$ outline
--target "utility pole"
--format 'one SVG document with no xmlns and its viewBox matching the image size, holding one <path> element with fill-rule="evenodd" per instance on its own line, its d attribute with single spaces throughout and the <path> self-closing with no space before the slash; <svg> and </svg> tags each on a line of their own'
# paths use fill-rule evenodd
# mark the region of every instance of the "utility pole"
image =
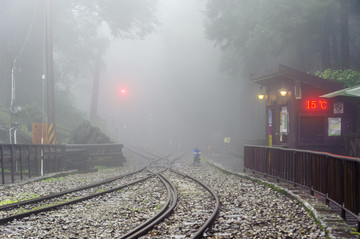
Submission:
<svg viewBox="0 0 360 239">
<path fill-rule="evenodd" d="M 52 0 L 44 0 L 45 6 L 45 33 L 46 67 L 46 76 L 45 76 L 47 88 L 47 105 L 48 127 L 48 144 L 56 144 L 55 118 L 55 108 L 54 89 L 53 62 L 53 51 L 52 28 L 52 5 L 51 7 Z"/>
</svg>

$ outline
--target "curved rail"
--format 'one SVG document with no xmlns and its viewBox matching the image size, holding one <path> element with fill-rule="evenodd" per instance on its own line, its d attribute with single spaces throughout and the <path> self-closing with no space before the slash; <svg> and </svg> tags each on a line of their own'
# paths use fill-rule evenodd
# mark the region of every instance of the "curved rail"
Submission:
<svg viewBox="0 0 360 239">
<path fill-rule="evenodd" d="M 84 190 L 102 185 L 112 182 L 117 180 L 140 172 L 144 170 L 147 167 L 143 167 L 143 168 L 135 170 L 135 171 L 125 174 L 110 178 L 96 183 L 90 184 L 72 189 L 66 190 L 56 193 L 32 199 L 26 200 L 21 201 L 13 203 L 0 206 L 0 210 L 8 210 L 13 208 L 35 203 L 40 202 L 46 200 L 52 199 L 68 194 Z"/>
<path fill-rule="evenodd" d="M 159 158 L 154 160 L 150 163 L 147 168 L 156 163 L 162 160 L 166 159 L 169 163 L 162 172 L 170 169 L 172 172 L 195 181 L 197 184 L 201 186 L 211 194 L 215 200 L 215 207 L 213 212 L 210 216 L 191 238 L 197 239 L 198 238 L 202 238 L 204 232 L 212 226 L 216 219 L 219 213 L 220 209 L 220 201 L 216 193 L 207 186 L 198 180 L 190 176 L 171 169 L 172 166 L 175 161 L 183 157 L 184 154 L 182 154 L 172 160 L 167 159 L 170 155 L 164 158 Z M 169 214 L 170 214 L 173 209 L 167 209 L 166 213 L 162 214 L 163 210 L 147 221 L 143 224 L 134 229 L 120 238 L 136 238 L 140 236 L 145 234 L 152 229 L 155 224 L 161 221 Z M 160 174 L 155 174 L 163 181 L 161 182 L 167 181 L 175 191 L 176 190 L 174 186 L 164 177 Z M 173 208 L 177 204 L 173 202 Z M 170 187 L 163 184 L 168 188 Z M 169 196 L 169 190 L 168 193 Z"/>
<path fill-rule="evenodd" d="M 194 181 L 201 186 L 206 190 L 214 197 L 215 201 L 215 207 L 213 212 L 209 218 L 207 220 L 200 228 L 191 238 L 198 239 L 196 238 L 201 238 L 203 237 L 203 233 L 212 226 L 216 219 L 219 213 L 220 209 L 220 202 L 218 197 L 216 193 L 206 185 L 201 182 L 198 180 L 190 176 L 171 169 L 172 172 L 182 176 L 190 179 Z"/>
<path fill-rule="evenodd" d="M 167 201 L 161 210 L 157 214 L 150 218 L 145 222 L 127 233 L 121 237 L 120 236 L 121 239 L 130 238 L 137 238 L 140 236 L 144 235 L 148 232 L 157 224 L 167 217 L 174 209 L 177 203 L 178 194 L 177 193 L 175 186 L 163 176 L 160 174 L 155 174 L 161 181 L 163 183 L 167 190 L 168 197 Z"/>
<path fill-rule="evenodd" d="M 74 204 L 80 202 L 96 197 L 113 192 L 132 185 L 139 183 L 148 179 L 154 176 L 155 175 L 151 175 L 149 176 L 148 176 L 130 183 L 116 187 L 100 192 L 89 195 L 72 200 L 54 205 L 49 206 L 34 210 L 30 210 L 30 211 L 10 216 L 3 218 L 0 219 L 0 225 L 11 221 L 16 219 L 20 219 L 26 217 L 27 217 L 33 214 L 38 214 L 42 212 L 44 212 L 51 211 L 63 206 L 68 205 Z M 41 202 L 41 199 L 37 201 Z"/>
</svg>

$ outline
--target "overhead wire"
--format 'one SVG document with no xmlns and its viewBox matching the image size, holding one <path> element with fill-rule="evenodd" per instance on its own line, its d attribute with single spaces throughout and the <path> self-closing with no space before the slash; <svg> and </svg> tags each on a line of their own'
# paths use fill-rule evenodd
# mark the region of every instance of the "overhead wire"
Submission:
<svg viewBox="0 0 360 239">
<path fill-rule="evenodd" d="M 36 3 L 32 17 L 31 23 L 28 30 L 26 37 L 20 51 L 19 52 L 17 56 L 14 60 L 14 61 L 18 60 L 21 56 L 29 39 L 29 37 L 32 31 L 35 20 L 36 14 L 37 16 L 37 11 L 39 3 L 39 0 L 36 0 Z"/>
</svg>

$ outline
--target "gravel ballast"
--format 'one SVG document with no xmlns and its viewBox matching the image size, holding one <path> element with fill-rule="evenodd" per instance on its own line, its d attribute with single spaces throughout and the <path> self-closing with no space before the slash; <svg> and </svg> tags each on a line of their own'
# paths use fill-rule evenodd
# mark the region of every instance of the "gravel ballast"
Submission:
<svg viewBox="0 0 360 239">
<path fill-rule="evenodd" d="M 203 237 L 207 238 L 326 238 L 326 233 L 299 201 L 265 185 L 230 174 L 226 174 L 218 169 L 203 163 L 199 166 L 193 166 L 191 156 L 176 162 L 174 168 L 179 171 L 198 179 L 215 191 L 220 199 L 221 206 L 220 213 L 214 225 Z M 86 201 L 82 203 L 65 207 L 53 212 L 43 213 L 5 224 L 0 226 L 0 238 L 118 238 L 132 228 L 145 221 L 159 210 L 166 199 L 166 191 L 157 178 L 154 177 L 150 180 L 104 196 Z M 182 192 L 182 198 L 173 215 L 164 222 L 143 238 L 190 238 L 192 231 L 191 224 L 200 221 L 195 217 L 201 217 L 204 222 L 210 213 L 212 201 L 204 210 L 204 201 L 209 196 L 193 191 L 196 186 L 178 177 L 172 177 L 171 173 L 167 172 L 163 174 L 171 180 L 176 186 L 178 191 Z M 2 188 L 0 192 L 0 202 L 19 200 L 36 195 L 43 195 L 80 186 L 134 170 L 134 166 L 125 166 L 121 168 L 104 170 L 92 173 L 72 175 L 56 179 L 20 185 L 10 185 Z M 162 230 L 161 234 L 156 230 Z M 186 214 L 187 219 L 183 219 Z"/>
</svg>

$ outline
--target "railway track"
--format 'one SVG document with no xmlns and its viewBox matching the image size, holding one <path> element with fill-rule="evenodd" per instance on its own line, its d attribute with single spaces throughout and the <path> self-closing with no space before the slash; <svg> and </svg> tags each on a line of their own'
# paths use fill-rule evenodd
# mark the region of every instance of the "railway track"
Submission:
<svg viewBox="0 0 360 239">
<path fill-rule="evenodd" d="M 259 186 L 252 182 L 238 178 L 202 164 L 194 168 L 191 157 L 184 158 L 174 155 L 167 158 L 148 154 L 146 159 L 138 155 L 138 161 L 148 167 L 135 175 L 123 179 L 117 183 L 119 187 L 144 177 L 148 178 L 117 190 L 71 204 L 61 206 L 51 211 L 45 211 L 0 225 L 0 238 L 52 238 L 61 235 L 67 238 L 202 238 L 270 237 L 292 237 L 321 238 L 325 237 L 325 232 L 321 231 L 306 211 L 296 202 L 274 192 L 265 186 Z M 206 182 L 212 190 L 204 188 L 200 182 Z M 219 211 L 219 200 L 216 195 L 221 198 L 221 215 Z M 92 194 L 100 189 L 92 189 Z"/>
<path fill-rule="evenodd" d="M 162 184 L 166 187 L 167 191 L 167 200 L 165 204 L 161 210 L 156 214 L 140 225 L 130 231 L 121 237 L 122 239 L 129 238 L 137 238 L 140 236 L 144 235 L 151 230 L 157 224 L 166 218 L 173 211 L 177 204 L 178 194 L 176 189 L 174 185 L 163 176 L 160 174 L 155 173 L 156 176 L 161 180 Z"/>
<path fill-rule="evenodd" d="M 30 200 L 26 200 L 0 206 L 0 225 L 11 221 L 15 219 L 19 219 L 43 212 L 54 210 L 63 206 L 77 203 L 96 197 L 119 190 L 121 189 L 146 180 L 152 176 L 140 175 L 144 169 L 141 169 L 122 175 L 84 186 L 59 192 L 57 193 L 36 198 Z M 136 175 L 132 182 L 124 184 L 121 184 L 121 179 L 132 177 Z"/>
<path fill-rule="evenodd" d="M 114 177 L 98 182 L 48 195 L 41 197 L 0 206 L 0 225 L 16 220 L 25 219 L 38 214 L 47 213 L 51 211 L 55 213 L 68 206 L 81 203 L 108 195 L 119 191 L 132 185 L 139 184 L 148 180 L 153 180 L 155 176 L 167 191 L 167 199 L 165 203 L 157 213 L 144 222 L 140 223 L 135 227 L 122 235 L 121 238 L 136 238 L 147 233 L 166 218 L 172 214 L 177 205 L 178 193 L 175 185 L 167 178 L 162 174 L 169 170 L 174 162 L 182 157 L 181 155 L 170 160 L 168 156 L 164 157 L 154 158 L 155 155 L 147 156 L 143 156 L 144 152 L 136 153 L 141 156 L 146 160 L 150 160 L 146 168 L 142 168 L 126 174 Z M 199 238 L 213 220 L 211 219 L 195 233 L 193 238 Z M 215 218 L 218 212 L 218 205 L 216 211 L 212 216 Z M 131 183 L 121 183 L 124 178 Z M 172 172 L 172 175 L 176 173 L 183 177 L 187 177 L 177 172 Z M 202 183 L 196 182 L 200 185 Z M 210 192 L 212 190 L 206 189 Z"/>
<path fill-rule="evenodd" d="M 183 217 L 179 220 L 188 226 L 182 227 L 179 226 L 178 234 L 179 234 L 193 238 L 202 238 L 205 231 L 209 229 L 214 222 L 220 210 L 220 204 L 217 195 L 208 187 L 194 178 L 185 174 L 172 170 L 163 170 L 161 174 L 156 173 L 167 189 L 168 199 L 162 210 L 147 221 L 140 225 L 121 237 L 122 238 L 137 238 L 141 236 L 152 238 L 154 237 L 165 238 L 169 236 L 166 227 L 173 226 L 172 223 L 174 217 Z M 196 199 L 205 201 L 204 207 L 199 209 L 198 207 L 191 208 L 194 198 Z M 185 189 L 189 184 L 193 184 L 187 190 Z M 178 187 L 182 191 L 178 194 Z M 183 214 L 187 210 L 187 215 Z M 177 202 L 180 201 L 180 206 Z"/>
<path fill-rule="evenodd" d="M 164 174 L 166 178 L 174 184 L 179 194 L 178 203 L 173 213 L 166 218 L 164 222 L 158 224 L 147 234 L 142 238 L 164 238 L 168 237 L 193 238 L 202 238 L 205 231 L 207 231 L 213 224 L 219 212 L 220 208 L 219 200 L 215 192 L 198 180 L 192 177 L 174 170 L 167 170 Z M 168 235 L 170 230 L 174 234 Z"/>
<path fill-rule="evenodd" d="M 0 206 L 0 225 L 16 219 L 20 219 L 31 215 L 54 210 L 63 206 L 78 203 L 89 199 L 107 194 L 146 180 L 154 175 L 147 176 L 143 175 L 146 167 L 141 168 L 128 173 L 109 178 L 101 181 L 83 186 L 70 189 L 47 195 L 27 200 L 24 200 Z M 133 182 L 127 183 L 121 183 L 121 179 L 134 177 Z M 141 156 L 146 159 L 157 161 L 153 158 Z"/>
</svg>

